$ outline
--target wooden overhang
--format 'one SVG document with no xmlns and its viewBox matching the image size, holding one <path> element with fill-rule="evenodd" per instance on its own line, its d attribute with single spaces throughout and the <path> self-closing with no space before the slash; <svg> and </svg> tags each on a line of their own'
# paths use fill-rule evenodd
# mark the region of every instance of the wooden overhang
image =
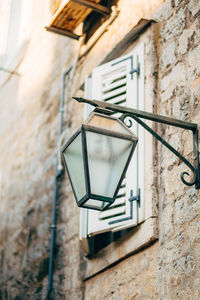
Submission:
<svg viewBox="0 0 200 300">
<path fill-rule="evenodd" d="M 50 24 L 51 25 L 44 27 L 49 31 L 67 36 L 79 40 L 80 36 L 73 32 L 78 26 L 81 22 L 82 23 L 85 19 L 93 10 L 101 14 L 106 15 L 110 14 L 110 9 L 107 7 L 100 4 L 99 5 L 100 0 L 66 0 L 62 2 L 61 7 L 57 10 L 52 19 Z"/>
</svg>

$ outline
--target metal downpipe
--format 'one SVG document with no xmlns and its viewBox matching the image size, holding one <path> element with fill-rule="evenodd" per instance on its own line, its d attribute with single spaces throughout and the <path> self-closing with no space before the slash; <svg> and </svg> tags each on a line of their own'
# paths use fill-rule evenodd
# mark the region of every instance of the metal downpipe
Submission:
<svg viewBox="0 0 200 300">
<path fill-rule="evenodd" d="M 60 143 L 60 139 L 62 134 L 63 128 L 63 120 L 64 108 L 67 103 L 70 89 L 73 78 L 77 63 L 79 59 L 79 52 L 83 41 L 83 37 L 81 40 L 80 38 L 80 44 L 77 55 L 76 56 L 72 65 L 68 70 L 63 73 L 62 77 L 61 98 L 60 96 L 59 116 L 58 129 L 57 140 L 57 147 L 56 160 L 54 180 L 54 188 L 52 204 L 52 216 L 51 231 L 50 254 L 49 262 L 48 281 L 48 287 L 47 300 L 52 298 L 51 297 L 53 289 L 53 278 L 54 260 L 54 256 L 56 237 L 56 222 L 57 218 L 56 213 L 56 208 L 58 196 L 58 181 L 59 177 L 63 174 L 64 170 L 59 168 L 59 161 Z M 65 84 L 66 78 L 69 74 L 69 78 L 67 84 L 66 97 L 66 101 L 65 98 Z"/>
<path fill-rule="evenodd" d="M 54 180 L 54 190 L 52 204 L 52 215 L 51 232 L 50 253 L 49 263 L 48 280 L 48 293 L 47 298 L 48 300 L 50 296 L 53 289 L 53 269 L 54 255 L 56 236 L 56 208 L 58 192 L 58 179 L 62 172 L 61 170 L 58 170 L 58 155 L 56 155 L 56 162 Z M 67 71 L 63 73 L 62 78 L 62 84 L 60 101 L 59 112 L 58 134 L 57 137 L 57 145 L 59 144 L 59 140 L 62 132 L 63 122 L 64 105 L 65 85 L 66 75 L 67 77 L 70 72 L 72 68 L 71 66 Z"/>
</svg>

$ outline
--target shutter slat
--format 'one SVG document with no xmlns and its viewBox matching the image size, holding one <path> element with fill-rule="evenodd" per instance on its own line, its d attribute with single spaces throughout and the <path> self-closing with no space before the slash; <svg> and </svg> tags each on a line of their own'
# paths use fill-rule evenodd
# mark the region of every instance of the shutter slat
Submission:
<svg viewBox="0 0 200 300">
<path fill-rule="evenodd" d="M 118 69 L 117 71 L 110 73 L 105 76 L 103 76 L 102 81 L 102 86 L 107 86 L 122 79 L 126 77 L 126 69 Z"/>
<path fill-rule="evenodd" d="M 126 86 L 122 86 L 124 87 L 119 88 L 107 93 L 102 94 L 102 95 L 103 100 L 107 100 L 106 101 L 110 100 L 114 97 L 118 96 L 119 95 L 126 94 Z"/>
<path fill-rule="evenodd" d="M 115 96 L 117 97 L 107 100 L 108 99 L 104 99 L 104 101 L 108 101 L 109 103 L 116 104 L 121 104 L 125 102 L 126 102 L 126 94 L 122 94 L 124 95 Z"/>
<path fill-rule="evenodd" d="M 122 195 L 124 196 L 120 198 L 116 198 L 115 202 L 110 206 L 110 208 L 124 205 L 126 200 L 125 195 Z"/>
<path fill-rule="evenodd" d="M 100 213 L 99 217 L 101 220 L 104 219 L 110 218 L 116 216 L 123 215 L 125 212 L 125 206 L 121 206 L 119 207 L 113 207 L 113 208 L 109 210 L 109 209 L 105 211 Z"/>
<path fill-rule="evenodd" d="M 122 197 L 124 194 L 125 196 L 126 190 L 126 185 L 121 185 L 121 187 L 120 188 L 117 196 L 116 199 Z"/>
<path fill-rule="evenodd" d="M 119 80 L 118 81 L 111 83 L 107 85 L 103 85 L 102 88 L 103 93 L 105 93 L 113 90 L 120 87 L 125 86 L 126 86 L 126 78 L 123 78 Z"/>
<path fill-rule="evenodd" d="M 126 185 L 126 176 L 125 176 L 122 181 L 122 185 L 121 183 L 122 187 L 124 185 Z"/>
</svg>

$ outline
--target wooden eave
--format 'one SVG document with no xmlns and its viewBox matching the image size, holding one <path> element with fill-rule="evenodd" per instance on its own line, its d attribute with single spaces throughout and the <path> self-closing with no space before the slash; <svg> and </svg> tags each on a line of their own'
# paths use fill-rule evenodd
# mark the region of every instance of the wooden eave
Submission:
<svg viewBox="0 0 200 300">
<path fill-rule="evenodd" d="M 102 14 L 106 15 L 110 13 L 110 10 L 106 7 L 103 6 L 99 4 L 100 0 L 66 0 L 64 1 L 63 1 L 61 6 L 53 16 L 49 26 L 45 27 L 48 31 L 50 31 L 61 34 L 69 36 L 76 39 L 80 39 L 78 38 L 81 37 L 74 33 L 74 31 L 78 26 L 79 24 L 83 22 L 88 15 L 94 10 Z"/>
</svg>

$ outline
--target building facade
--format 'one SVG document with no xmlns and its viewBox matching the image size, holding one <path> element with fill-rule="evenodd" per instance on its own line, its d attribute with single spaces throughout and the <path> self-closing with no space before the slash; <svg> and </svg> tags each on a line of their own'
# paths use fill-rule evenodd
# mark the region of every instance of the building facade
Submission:
<svg viewBox="0 0 200 300">
<path fill-rule="evenodd" d="M 1 107 L 0 132 L 0 300 L 39 299 L 131 300 L 135 299 L 200 300 L 200 201 L 199 190 L 183 184 L 179 175 L 186 170 L 190 175 L 183 175 L 187 182 L 192 180 L 192 173 L 183 162 L 133 121 L 132 129 L 139 137 L 138 147 L 115 204 L 111 209 L 101 213 L 77 208 L 67 174 L 63 172 L 60 151 L 63 142 L 71 136 L 88 116 L 91 108 L 74 100 L 72 96 L 92 98 L 200 124 L 200 2 L 196 0 L 135 0 L 101 1 L 100 7 L 98 1 L 60 1 L 56 0 L 42 1 L 0 1 L 1 18 L 0 23 L 1 40 L 0 51 L 0 95 Z M 191 131 L 164 124 L 146 121 L 149 126 L 193 164 L 193 137 Z M 134 196 L 140 196 L 140 201 L 130 202 L 131 190 Z M 108 9 L 101 14 L 97 11 L 103 7 Z M 96 176 L 101 186 L 101 179 L 96 172 Z M 86 2 L 89 7 L 79 3 Z"/>
</svg>

